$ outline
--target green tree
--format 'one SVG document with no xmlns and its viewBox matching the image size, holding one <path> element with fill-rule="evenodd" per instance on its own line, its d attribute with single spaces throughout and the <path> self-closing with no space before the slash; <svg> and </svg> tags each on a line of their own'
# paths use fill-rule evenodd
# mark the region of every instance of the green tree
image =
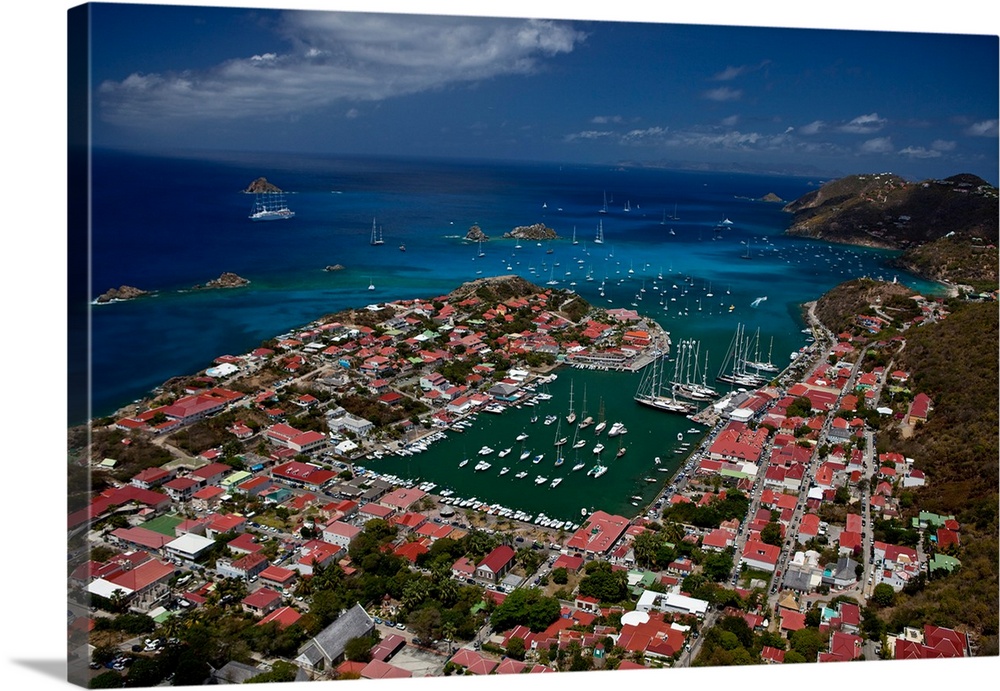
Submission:
<svg viewBox="0 0 1000 691">
<path fill-rule="evenodd" d="M 366 636 L 352 638 L 347 641 L 344 648 L 344 653 L 347 660 L 358 662 L 369 662 L 371 659 L 371 648 L 375 645 L 375 641 L 371 638 Z"/>
<path fill-rule="evenodd" d="M 602 602 L 613 603 L 623 602 L 628 596 L 627 574 L 624 570 L 613 571 L 610 564 L 606 562 L 590 562 L 587 566 L 588 573 L 580 582 L 578 589 L 580 594 L 596 598 Z"/>
<path fill-rule="evenodd" d="M 552 580 L 555 583 L 559 585 L 564 585 L 568 583 L 568 571 L 564 566 L 559 568 L 555 569 L 551 572 Z"/>
<path fill-rule="evenodd" d="M 116 671 L 108 670 L 91 679 L 88 683 L 88 688 L 96 689 L 121 688 L 123 684 L 123 676 Z"/>
<path fill-rule="evenodd" d="M 509 639 L 506 650 L 506 654 L 510 657 L 519 660 L 523 660 L 526 652 L 525 643 L 522 638 L 515 636 Z"/>
<path fill-rule="evenodd" d="M 890 607 L 895 603 L 896 597 L 896 593 L 892 587 L 885 583 L 880 583 L 873 588 L 871 602 L 880 607 Z"/>
</svg>

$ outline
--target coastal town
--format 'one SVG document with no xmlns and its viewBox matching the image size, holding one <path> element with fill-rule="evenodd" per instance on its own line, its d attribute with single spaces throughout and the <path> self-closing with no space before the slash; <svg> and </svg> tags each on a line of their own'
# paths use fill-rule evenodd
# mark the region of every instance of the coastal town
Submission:
<svg viewBox="0 0 1000 691">
<path fill-rule="evenodd" d="M 708 400 L 688 399 L 700 441 L 685 452 L 677 471 L 663 478 L 656 498 L 630 518 L 596 508 L 571 520 L 557 520 L 473 498 L 453 498 L 433 484 L 367 470 L 369 459 L 420 453 L 437 440 L 475 426 L 477 417 L 532 405 L 563 366 L 645 373 L 682 349 L 654 322 L 629 309 L 595 310 L 572 292 L 539 288 L 514 277 L 477 281 L 450 295 L 375 304 L 322 318 L 240 355 L 221 355 L 204 371 L 164 383 L 149 398 L 92 423 L 90 448 L 73 447 L 93 479 L 91 500 L 70 513 L 69 664 L 88 666 L 92 686 L 139 685 L 427 676 L 972 656 L 978 641 L 963 631 L 929 623 L 890 630 L 877 614 L 899 595 L 961 571 L 962 525 L 952 516 L 914 509 L 914 493 L 927 483 L 920 460 L 878 446 L 878 430 L 888 421 L 907 437 L 934 415 L 936 403 L 893 363 L 909 332 L 950 316 L 943 300 L 913 296 L 905 309 L 873 304 L 837 334 L 820 322 L 813 302 L 805 312 L 810 340 L 786 369 Z M 572 428 L 613 424 L 572 413 L 558 422 Z"/>
</svg>

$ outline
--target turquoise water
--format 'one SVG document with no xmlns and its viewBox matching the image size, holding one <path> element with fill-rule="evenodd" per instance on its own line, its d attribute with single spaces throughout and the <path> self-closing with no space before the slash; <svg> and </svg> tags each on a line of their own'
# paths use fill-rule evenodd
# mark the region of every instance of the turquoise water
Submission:
<svg viewBox="0 0 1000 691">
<path fill-rule="evenodd" d="M 71 391 L 71 421 L 110 413 L 172 377 L 208 368 L 218 355 L 246 353 L 265 340 L 338 310 L 397 299 L 441 296 L 466 281 L 493 275 L 517 274 L 543 286 L 550 281 L 577 292 L 597 307 L 628 307 L 659 323 L 673 338 L 698 340 L 712 380 L 739 325 L 760 336 L 760 354 L 781 366 L 805 343 L 799 306 L 845 280 L 860 276 L 893 277 L 925 293 L 938 287 L 887 267 L 891 252 L 833 245 L 783 235 L 791 217 L 777 204 L 753 201 L 770 192 L 790 201 L 815 188 L 822 181 L 800 178 L 536 164 L 357 159 L 247 154 L 225 158 L 152 157 L 95 150 L 93 158 L 92 297 L 122 283 L 157 292 L 155 297 L 91 308 L 90 390 Z M 559 487 L 534 486 L 535 471 L 545 464 L 551 481 L 554 448 L 549 438 L 546 459 L 523 480 L 496 476 L 503 462 L 484 474 L 456 466 L 484 444 L 504 449 L 524 427 L 540 450 L 555 429 L 528 422 L 530 409 L 479 417 L 479 428 L 451 438 L 419 456 L 371 463 L 380 470 L 430 480 L 459 494 L 568 518 L 591 506 L 629 513 L 633 494 L 647 501 L 661 483 L 646 483 L 655 455 L 676 466 L 676 434 L 693 426 L 687 419 L 642 408 L 632 400 L 639 375 L 563 370 L 551 387 L 555 405 L 567 408 L 570 378 L 580 405 L 585 384 L 592 417 L 603 396 L 608 417 L 626 423 L 628 451 L 599 480 L 569 471 L 568 457 Z M 238 192 L 262 174 L 286 191 L 295 219 L 265 223 L 248 221 L 251 198 Z M 554 229 L 560 238 L 549 243 L 518 242 L 500 236 L 515 227 L 541 222 Z M 229 270 L 251 280 L 246 288 L 205 291 L 189 290 Z M 471 225 L 478 224 L 491 238 L 481 248 L 463 238 Z M 369 245 L 373 217 L 382 230 L 384 246 Z M 603 223 L 605 244 L 594 243 L 598 222 Z M 344 271 L 324 272 L 325 265 L 344 264 Z M 609 197 L 608 213 L 599 213 L 605 192 Z M 733 226 L 715 230 L 726 217 Z"/>
</svg>

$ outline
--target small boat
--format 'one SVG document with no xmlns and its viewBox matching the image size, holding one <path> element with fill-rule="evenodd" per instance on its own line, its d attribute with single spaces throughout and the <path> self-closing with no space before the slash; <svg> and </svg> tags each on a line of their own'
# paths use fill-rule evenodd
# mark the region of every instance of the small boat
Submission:
<svg viewBox="0 0 1000 691">
<path fill-rule="evenodd" d="M 526 471 L 521 471 L 515 474 L 515 478 L 521 479 L 522 478 L 526 477 L 527 473 Z"/>
<path fill-rule="evenodd" d="M 509 447 L 504 449 L 498 453 L 498 457 L 504 457 L 511 453 L 512 449 L 513 448 Z"/>
<path fill-rule="evenodd" d="M 524 450 L 520 455 L 519 460 L 522 461 L 530 457 L 530 450 Z"/>
<path fill-rule="evenodd" d="M 601 476 L 606 473 L 608 469 L 607 466 L 601 465 L 597 465 L 599 466 L 595 466 L 593 477 L 597 478 Z"/>
<path fill-rule="evenodd" d="M 612 437 L 628 432 L 623 423 L 619 422 L 615 422 L 609 430 L 608 435 Z"/>
<path fill-rule="evenodd" d="M 579 462 L 573 466 L 572 471 L 577 471 L 582 469 L 585 467 L 585 463 L 581 462 Z"/>
<path fill-rule="evenodd" d="M 522 441 L 527 438 L 528 438 L 528 434 L 524 432 L 523 432 L 516 436 L 516 441 Z"/>
<path fill-rule="evenodd" d="M 532 460 L 532 464 L 539 464 L 544 457 L 544 454 L 537 454 Z"/>
<path fill-rule="evenodd" d="M 680 431 L 677 435 L 677 439 L 678 441 L 682 441 L 683 439 L 683 433 L 680 433 Z"/>
<path fill-rule="evenodd" d="M 626 453 L 627 447 L 621 446 L 618 450 L 616 454 L 616 458 L 620 458 L 622 456 Z"/>
<path fill-rule="evenodd" d="M 557 486 L 561 483 L 563 478 L 559 477 L 560 478 L 555 478 L 550 485 L 551 488 L 555 488 Z"/>
<path fill-rule="evenodd" d="M 593 448 L 593 453 L 598 454 L 600 454 L 603 450 L 605 448 L 603 444 L 599 443 Z"/>
<path fill-rule="evenodd" d="M 469 459 L 465 459 L 460 462 L 458 467 L 460 468 L 465 466 L 469 463 Z"/>
<path fill-rule="evenodd" d="M 400 244 L 399 246 L 399 250 L 403 252 L 407 251 L 406 250 L 405 244 Z"/>
<path fill-rule="evenodd" d="M 535 480 L 535 484 L 538 485 L 543 484 L 549 480 L 546 477 L 542 476 L 537 476 Z"/>
<path fill-rule="evenodd" d="M 642 501 L 642 497 L 638 495 L 632 495 L 631 499 L 638 501 Z"/>
<path fill-rule="evenodd" d="M 479 455 L 488 455 L 493 453 L 495 451 L 492 448 L 484 445 L 479 451 Z"/>
<path fill-rule="evenodd" d="M 661 458 L 660 456 L 656 456 L 654 459 L 654 463 L 658 465 L 661 463 Z"/>
<path fill-rule="evenodd" d="M 510 468 L 508 467 L 503 467 L 500 472 L 499 475 L 502 476 L 509 472 Z"/>
</svg>

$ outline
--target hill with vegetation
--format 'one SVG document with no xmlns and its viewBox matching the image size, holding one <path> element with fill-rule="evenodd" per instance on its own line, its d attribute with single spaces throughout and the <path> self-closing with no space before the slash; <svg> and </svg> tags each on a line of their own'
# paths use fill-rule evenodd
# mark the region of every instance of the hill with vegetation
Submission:
<svg viewBox="0 0 1000 691">
<path fill-rule="evenodd" d="M 913 290 L 899 283 L 889 283 L 867 278 L 859 278 L 840 284 L 823 295 L 817 300 L 816 315 L 832 332 L 839 333 L 852 330 L 857 315 L 873 314 L 872 305 L 879 305 L 882 312 L 895 316 L 914 316 L 919 313 L 910 297 L 917 294 Z"/>
<path fill-rule="evenodd" d="M 898 265 L 928 278 L 956 282 L 985 282 L 995 284 L 997 280 L 998 206 L 997 188 L 974 175 L 962 174 L 943 179 L 909 182 L 900 177 L 886 173 L 848 176 L 831 182 L 785 205 L 784 210 L 793 214 L 793 221 L 786 233 L 834 242 L 903 250 Z"/>
<path fill-rule="evenodd" d="M 998 402 L 1000 398 L 1000 366 L 997 353 L 1000 348 L 1000 313 L 996 303 L 951 299 L 946 302 L 950 314 L 942 320 L 902 329 L 902 324 L 913 316 L 912 292 L 899 285 L 861 279 L 839 285 L 817 301 L 817 313 L 828 327 L 837 332 L 849 327 L 856 313 L 872 313 L 872 304 L 880 304 L 880 311 L 895 317 L 888 329 L 871 339 L 885 341 L 890 335 L 902 335 L 906 343 L 893 353 L 889 367 L 910 372 L 909 391 L 926 393 L 934 402 L 928 421 L 907 428 L 891 417 L 883 418 L 878 434 L 877 453 L 896 452 L 914 460 L 914 466 L 926 474 L 926 485 L 905 490 L 902 500 L 904 526 L 922 510 L 953 517 L 961 524 L 961 545 L 949 548 L 947 553 L 959 559 L 962 567 L 948 576 L 937 571 L 906 586 L 891 606 L 877 611 L 887 632 L 928 623 L 974 632 L 980 655 L 998 655 L 997 587 L 1000 582 L 998 538 L 998 501 L 1000 497 L 1000 454 Z M 935 549 L 933 543 L 927 543 L 924 549 Z"/>
<path fill-rule="evenodd" d="M 890 628 L 916 621 L 951 622 L 951 626 L 976 632 L 979 636 L 979 655 L 997 655 L 998 613 L 997 605 L 999 553 L 998 548 L 998 461 L 1000 457 L 998 407 L 998 311 L 996 303 L 966 303 L 944 321 L 908 331 L 897 364 L 912 373 L 911 390 L 926 392 L 934 402 L 932 415 L 905 439 L 898 428 L 892 428 L 879 440 L 879 449 L 891 449 L 915 459 L 915 465 L 926 473 L 928 484 L 913 491 L 913 506 L 943 515 L 954 515 L 962 527 L 962 543 L 954 555 L 962 561 L 961 569 L 952 575 L 927 581 L 923 588 L 906 594 L 888 614 Z"/>
</svg>

